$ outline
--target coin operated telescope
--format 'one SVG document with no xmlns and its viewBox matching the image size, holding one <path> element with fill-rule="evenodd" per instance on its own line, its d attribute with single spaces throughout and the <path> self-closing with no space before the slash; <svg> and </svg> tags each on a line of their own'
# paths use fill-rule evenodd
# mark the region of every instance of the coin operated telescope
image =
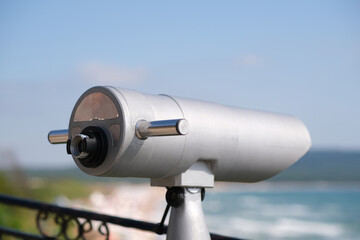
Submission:
<svg viewBox="0 0 360 240">
<path fill-rule="evenodd" d="M 204 188 L 214 187 L 214 181 L 243 182 L 257 182 L 276 175 L 293 164 L 307 152 L 311 145 L 311 138 L 305 125 L 299 120 L 291 116 L 225 106 L 219 104 L 171 96 L 145 94 L 130 90 L 111 87 L 98 87 L 88 89 L 78 100 L 72 112 L 68 129 L 51 131 L 48 137 L 51 144 L 66 143 L 67 153 L 71 154 L 76 164 L 81 170 L 90 175 L 106 177 L 129 177 L 150 178 L 152 186 L 161 186 L 169 188 L 166 197 L 168 204 L 172 207 L 167 234 L 168 240 L 189 239 L 210 239 L 201 204 L 204 194 Z"/>
</svg>

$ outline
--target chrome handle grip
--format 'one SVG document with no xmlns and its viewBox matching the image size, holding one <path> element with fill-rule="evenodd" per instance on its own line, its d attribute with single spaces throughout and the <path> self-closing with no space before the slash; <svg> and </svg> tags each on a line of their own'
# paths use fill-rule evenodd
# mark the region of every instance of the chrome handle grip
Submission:
<svg viewBox="0 0 360 240">
<path fill-rule="evenodd" d="M 68 137 L 68 130 L 66 129 L 62 129 L 64 130 L 53 130 L 49 132 L 48 137 L 49 142 L 53 144 L 62 144 L 67 143 Z"/>
<path fill-rule="evenodd" d="M 185 119 L 174 119 L 170 120 L 151 121 L 142 120 L 138 121 L 136 125 L 136 136 L 140 139 L 146 139 L 147 137 L 160 136 L 184 135 L 188 133 L 189 129 L 189 125 L 187 120 Z"/>
<path fill-rule="evenodd" d="M 136 125 L 136 136 L 141 139 L 146 139 L 147 137 L 160 136 L 184 135 L 188 134 L 189 126 L 187 119 L 173 119 L 171 120 L 150 121 L 142 120 L 138 121 Z M 62 130 L 53 130 L 49 132 L 48 137 L 49 142 L 53 144 L 63 144 L 67 143 L 68 139 L 68 132 L 67 128 Z"/>
</svg>

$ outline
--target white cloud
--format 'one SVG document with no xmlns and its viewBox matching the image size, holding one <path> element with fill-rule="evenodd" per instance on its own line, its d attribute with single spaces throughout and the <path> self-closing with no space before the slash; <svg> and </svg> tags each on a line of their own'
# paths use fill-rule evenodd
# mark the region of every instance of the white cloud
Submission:
<svg viewBox="0 0 360 240">
<path fill-rule="evenodd" d="M 263 66 L 265 63 L 265 59 L 262 57 L 255 54 L 245 54 L 240 56 L 235 60 L 235 64 L 241 67 L 256 67 Z"/>
<path fill-rule="evenodd" d="M 109 85 L 130 85 L 132 86 L 137 85 L 145 80 L 147 73 L 146 69 L 142 67 L 133 67 L 123 66 L 115 64 L 105 64 L 95 61 L 87 62 L 80 65 L 78 69 L 81 76 L 83 80 L 92 84 Z"/>
</svg>

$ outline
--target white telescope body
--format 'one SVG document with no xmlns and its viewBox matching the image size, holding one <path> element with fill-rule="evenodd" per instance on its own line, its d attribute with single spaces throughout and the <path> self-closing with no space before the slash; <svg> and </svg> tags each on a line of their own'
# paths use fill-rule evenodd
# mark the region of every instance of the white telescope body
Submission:
<svg viewBox="0 0 360 240">
<path fill-rule="evenodd" d="M 168 206 L 156 232 L 160 234 L 164 233 L 164 222 L 168 209 L 172 207 L 167 234 L 167 240 L 182 240 L 186 239 L 211 240 L 200 203 L 204 197 L 206 187 L 213 187 L 214 181 L 253 182 L 264 180 L 284 170 L 301 158 L 310 148 L 311 140 L 308 130 L 301 121 L 292 116 L 225 106 L 219 104 L 171 96 L 145 94 L 130 90 L 111 87 L 95 87 L 88 90 L 79 98 L 72 112 L 68 129 L 51 131 L 48 136 L 50 143 L 67 143 L 67 151 L 81 170 L 90 175 L 110 177 L 131 177 L 150 178 L 153 186 L 169 186 L 166 195 Z"/>
<path fill-rule="evenodd" d="M 299 120 L 291 116 L 225 106 L 219 104 L 165 95 L 157 95 L 145 94 L 130 90 L 111 87 L 95 87 L 86 91 L 78 100 L 71 115 L 68 131 L 68 152 L 72 154 L 75 162 L 80 169 L 90 175 L 113 177 L 130 177 L 151 178 L 155 183 L 178 176 L 190 169 L 202 172 L 205 166 L 207 174 L 214 176 L 216 181 L 247 182 L 254 182 L 266 179 L 282 171 L 292 165 L 308 151 L 311 145 L 310 135 L 304 124 Z M 101 142 L 106 144 L 101 145 L 103 149 L 102 153 L 94 156 L 89 160 L 82 150 L 81 140 L 96 133 L 97 129 L 101 129 L 103 133 Z M 166 136 L 150 137 L 153 135 L 164 135 Z M 88 141 L 87 147 L 91 146 L 92 142 Z M 157 128 L 157 123 L 164 127 Z"/>
</svg>

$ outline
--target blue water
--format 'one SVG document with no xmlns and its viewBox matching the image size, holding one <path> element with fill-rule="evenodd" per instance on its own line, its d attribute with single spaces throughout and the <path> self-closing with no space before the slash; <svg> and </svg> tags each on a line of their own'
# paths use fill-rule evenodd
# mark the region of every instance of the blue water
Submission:
<svg viewBox="0 0 360 240">
<path fill-rule="evenodd" d="M 357 186 L 349 188 L 345 187 L 340 187 L 321 189 L 298 189 L 289 187 L 285 190 L 271 188 L 267 190 L 242 192 L 232 189 L 219 192 L 214 192 L 208 191 L 203 206 L 208 225 L 210 231 L 230 236 L 249 239 L 360 239 L 360 187 Z"/>
</svg>

